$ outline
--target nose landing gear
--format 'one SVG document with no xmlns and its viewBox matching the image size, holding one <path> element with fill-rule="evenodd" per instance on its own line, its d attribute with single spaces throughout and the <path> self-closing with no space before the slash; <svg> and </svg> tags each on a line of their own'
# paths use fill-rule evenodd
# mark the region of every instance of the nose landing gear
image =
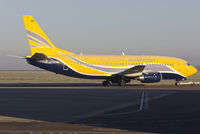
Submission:
<svg viewBox="0 0 200 134">
<path fill-rule="evenodd" d="M 185 78 L 179 78 L 181 79 L 176 79 L 175 86 L 180 86 L 181 85 L 181 81 L 183 81 L 187 79 Z"/>
<path fill-rule="evenodd" d="M 179 86 L 180 84 L 180 82 L 178 80 L 176 83 L 175 81 L 175 86 Z"/>
</svg>

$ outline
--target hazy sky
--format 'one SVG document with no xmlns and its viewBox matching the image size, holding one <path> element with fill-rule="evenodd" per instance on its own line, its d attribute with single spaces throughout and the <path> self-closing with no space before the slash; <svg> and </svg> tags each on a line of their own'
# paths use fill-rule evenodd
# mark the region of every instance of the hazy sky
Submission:
<svg viewBox="0 0 200 134">
<path fill-rule="evenodd" d="M 23 14 L 33 15 L 36 20 L 47 34 L 55 45 L 60 48 L 77 53 L 90 54 L 121 54 L 122 50 L 127 55 L 153 55 L 170 56 L 182 58 L 196 65 L 200 63 L 200 0 L 0 0 L 0 43 L 1 47 L 0 52 L 0 69 L 34 69 L 24 61 L 26 60 L 11 58 L 4 55 L 8 54 L 25 56 L 30 55 L 30 51 L 24 28 L 22 17 Z"/>
</svg>

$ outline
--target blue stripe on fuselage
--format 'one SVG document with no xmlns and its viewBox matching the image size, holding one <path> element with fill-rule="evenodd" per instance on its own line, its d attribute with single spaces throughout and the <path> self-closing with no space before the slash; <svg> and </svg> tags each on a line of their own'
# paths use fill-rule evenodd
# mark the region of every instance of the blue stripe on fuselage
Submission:
<svg viewBox="0 0 200 134">
<path fill-rule="evenodd" d="M 106 76 L 96 76 L 84 75 L 76 72 L 59 61 L 57 60 L 58 63 L 46 63 L 43 61 L 33 61 L 27 58 L 27 62 L 30 64 L 40 68 L 43 69 L 53 72 L 55 72 L 55 73 L 69 76 L 79 78 L 95 79 L 105 79 L 108 77 Z M 55 60 L 54 58 L 53 60 Z"/>
</svg>

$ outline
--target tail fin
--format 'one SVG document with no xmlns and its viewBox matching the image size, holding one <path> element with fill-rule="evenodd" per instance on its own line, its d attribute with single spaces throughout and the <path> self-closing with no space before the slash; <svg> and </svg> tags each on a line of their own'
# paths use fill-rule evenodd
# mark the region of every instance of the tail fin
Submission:
<svg viewBox="0 0 200 134">
<path fill-rule="evenodd" d="M 26 31 L 28 38 L 29 43 L 31 50 L 32 55 L 34 55 L 36 53 L 44 53 L 46 55 L 53 55 L 60 54 L 61 50 L 63 54 L 73 54 L 73 53 L 66 51 L 63 50 L 55 47 L 55 46 L 44 32 L 38 24 L 33 17 L 34 16 L 28 15 L 23 15 L 24 22 Z"/>
</svg>

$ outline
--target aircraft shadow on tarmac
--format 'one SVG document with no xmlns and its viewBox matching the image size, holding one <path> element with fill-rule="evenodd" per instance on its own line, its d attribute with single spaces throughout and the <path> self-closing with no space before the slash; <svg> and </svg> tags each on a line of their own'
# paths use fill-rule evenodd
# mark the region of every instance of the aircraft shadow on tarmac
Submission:
<svg viewBox="0 0 200 134">
<path fill-rule="evenodd" d="M 93 116 L 85 118 L 73 120 L 72 117 L 77 113 L 83 111 L 84 114 L 88 110 L 92 110 L 96 108 L 100 105 L 104 105 L 109 102 L 122 101 L 124 97 L 128 102 L 128 98 L 134 97 L 135 90 L 108 90 L 95 89 L 87 90 L 80 89 L 75 90 L 71 89 L 56 89 L 56 90 L 45 88 L 47 89 L 40 89 L 36 88 L 32 89 L 20 89 L 7 88 L 3 89 L 0 89 L 0 115 L 38 120 L 56 122 L 75 123 L 105 127 L 111 128 L 124 129 L 138 131 L 142 132 L 165 133 L 189 133 L 193 132 L 195 133 L 200 132 L 200 127 L 199 129 L 200 121 L 200 91 L 196 90 L 177 90 L 149 90 L 145 89 L 149 96 L 153 96 L 155 94 L 162 94 L 169 93 L 171 94 L 160 98 L 149 101 L 149 108 L 136 113 L 130 112 L 135 110 L 139 108 L 139 103 L 125 107 L 113 110 L 108 113 L 103 113 Z"/>
</svg>

